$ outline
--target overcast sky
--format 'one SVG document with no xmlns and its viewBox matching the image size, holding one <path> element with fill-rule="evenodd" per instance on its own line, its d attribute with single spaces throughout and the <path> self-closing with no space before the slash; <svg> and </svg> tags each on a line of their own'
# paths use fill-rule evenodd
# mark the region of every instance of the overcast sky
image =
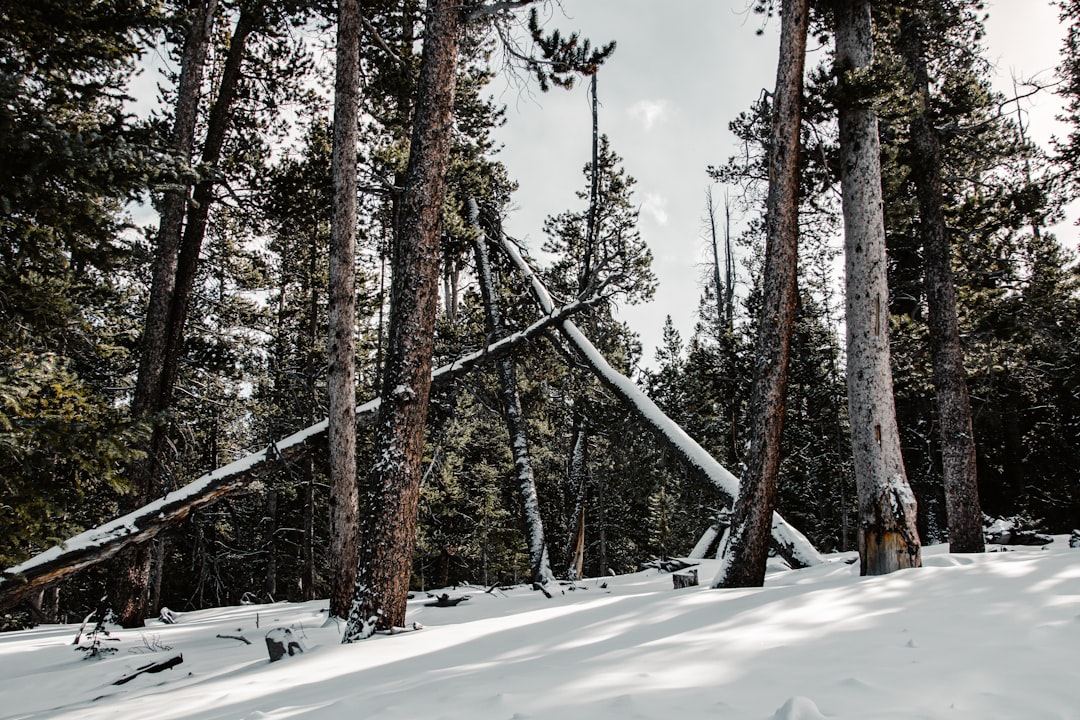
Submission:
<svg viewBox="0 0 1080 720">
<path fill-rule="evenodd" d="M 599 74 L 600 130 L 610 137 L 628 172 L 638 180 L 635 198 L 641 209 L 640 231 L 652 249 L 659 286 L 653 302 L 623 309 L 621 315 L 642 338 L 644 366 L 652 366 L 665 315 L 670 314 L 685 341 L 692 333 L 705 258 L 704 209 L 707 165 L 721 163 L 737 149 L 727 123 L 774 84 L 779 22 L 775 21 L 758 37 L 759 17 L 747 12 L 748 0 L 561 0 L 565 15 L 557 14 L 550 25 L 568 31 L 579 30 L 597 45 L 615 39 L 619 46 Z M 507 227 L 512 236 L 527 240 L 531 250 L 540 248 L 543 217 L 582 206 L 573 193 L 584 186 L 582 170 L 590 155 L 591 123 L 586 84 L 567 90 L 525 93 L 517 86 L 503 87 L 495 82 L 497 98 L 507 105 L 507 125 L 497 134 L 505 146 L 500 157 L 520 186 Z M 1011 75 L 1052 77 L 1064 33 L 1048 0 L 999 0 L 988 4 L 988 58 L 998 66 L 1000 89 L 1011 90 Z M 1050 96 L 1027 102 L 1034 139 L 1045 143 L 1054 131 L 1052 119 L 1058 105 Z M 811 41 L 809 64 L 816 64 L 825 54 Z"/>
</svg>

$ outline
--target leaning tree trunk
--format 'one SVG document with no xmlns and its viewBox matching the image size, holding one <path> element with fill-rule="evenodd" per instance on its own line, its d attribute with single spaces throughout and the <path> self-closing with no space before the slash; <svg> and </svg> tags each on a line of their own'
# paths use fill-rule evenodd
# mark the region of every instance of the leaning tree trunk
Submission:
<svg viewBox="0 0 1080 720">
<path fill-rule="evenodd" d="M 525 420 L 518 390 L 515 360 L 512 355 L 496 361 L 500 397 L 520 492 L 530 558 L 531 583 L 546 584 L 555 579 L 551 568 L 528 443 Z M 500 312 L 485 235 L 479 223 L 479 209 L 475 200 L 469 198 L 467 205 L 470 221 L 476 233 L 475 244 L 476 267 L 489 330 L 493 340 L 498 341 L 509 335 Z"/>
<path fill-rule="evenodd" d="M 355 392 L 355 264 L 358 119 L 360 10 L 357 0 L 341 0 L 338 5 L 338 25 L 332 163 L 334 192 L 329 265 L 329 328 L 328 347 L 330 526 L 330 616 L 346 618 L 352 598 L 358 554 L 358 496 L 356 466 Z"/>
<path fill-rule="evenodd" d="M 427 9 L 415 115 L 402 214 L 402 232 L 394 247 L 389 334 L 381 394 L 382 403 L 375 438 L 375 458 L 366 506 L 378 511 L 366 513 L 362 526 L 360 556 L 344 643 L 370 636 L 376 629 L 403 625 L 415 543 L 424 435 L 430 390 L 434 324 L 438 300 L 439 243 L 448 164 L 458 49 L 463 26 L 462 7 L 453 0 L 430 0 Z"/>
<path fill-rule="evenodd" d="M 689 470 L 702 479 L 712 484 L 720 493 L 726 502 L 732 502 L 738 493 L 738 479 L 719 463 L 679 425 L 666 416 L 646 394 L 631 380 L 614 369 L 571 320 L 563 320 L 558 325 L 560 332 L 576 350 L 576 355 L 605 387 L 659 440 L 685 462 Z M 822 557 L 805 536 L 774 511 L 772 518 L 772 534 L 775 550 L 793 567 L 805 567 L 823 562 Z M 528 280 L 534 298 L 545 313 L 550 314 L 555 307 L 549 292 L 509 239 L 504 234 L 501 239 L 501 246 L 514 264 Z"/>
<path fill-rule="evenodd" d="M 950 243 L 943 207 L 942 170 L 942 146 L 930 110 L 930 89 L 924 37 L 926 28 L 921 10 L 904 11 L 900 32 L 900 44 L 912 83 L 917 106 L 910 125 L 910 142 L 912 150 L 912 174 L 917 189 L 924 254 L 924 275 L 928 308 L 928 326 L 939 420 L 939 432 L 950 546 L 952 552 L 983 552 L 982 515 L 978 491 L 976 456 L 970 405 L 958 325 Z"/>
<path fill-rule="evenodd" d="M 860 569 L 862 575 L 878 575 L 921 565 L 921 548 L 916 526 L 916 503 L 906 478 L 895 415 L 888 334 L 888 294 L 878 129 L 866 76 L 873 58 L 871 7 L 869 0 L 842 0 L 836 4 L 836 74 L 839 80 L 840 167 L 845 238 L 847 354 L 847 379 L 854 466 L 859 498 L 859 531 Z"/>
<path fill-rule="evenodd" d="M 750 587 L 763 585 L 771 541 L 772 516 L 775 509 L 788 375 L 789 350 L 797 300 L 797 279 L 800 133 L 808 10 L 808 0 L 783 0 L 781 38 L 772 120 L 766 223 L 766 258 L 762 306 L 750 403 L 750 448 L 734 511 L 728 545 L 713 587 Z"/>
<path fill-rule="evenodd" d="M 135 463 L 129 469 L 129 477 L 135 487 L 132 495 L 121 503 L 121 509 L 132 510 L 148 502 L 159 490 L 154 480 L 158 474 L 161 431 L 159 414 L 167 408 L 160 399 L 168 346 L 170 312 L 174 301 L 176 278 L 188 189 L 178 181 L 176 186 L 167 190 L 162 198 L 150 293 L 142 340 L 142 350 L 131 407 L 131 416 L 142 419 L 150 415 L 153 425 L 151 444 L 146 458 Z M 173 156 L 183 166 L 190 165 L 194 150 L 194 138 L 200 92 L 208 48 L 218 0 L 206 0 L 195 4 L 181 62 L 178 84 L 172 143 Z M 146 616 L 149 602 L 152 549 L 148 546 L 132 546 L 116 559 L 110 572 L 109 593 L 111 605 L 120 623 L 127 627 L 140 627 Z"/>
</svg>

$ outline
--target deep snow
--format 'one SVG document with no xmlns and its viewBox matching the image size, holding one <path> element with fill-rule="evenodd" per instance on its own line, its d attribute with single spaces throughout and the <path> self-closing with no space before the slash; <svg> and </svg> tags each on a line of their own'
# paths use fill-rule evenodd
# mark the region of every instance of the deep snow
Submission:
<svg viewBox="0 0 1080 720">
<path fill-rule="evenodd" d="M 907 718 L 1013 718 L 1021 720 L 1080 719 L 1080 553 L 1060 537 L 1046 548 L 1019 548 L 977 556 L 949 555 L 943 547 L 924 548 L 925 567 L 876 578 L 859 578 L 851 553 L 810 569 L 770 573 L 765 588 L 744 590 L 673 589 L 670 574 L 654 570 L 560 587 L 551 599 L 522 587 L 485 593 L 483 587 L 446 590 L 453 597 L 467 593 L 471 599 L 449 608 L 426 607 L 431 598 L 422 592 L 410 603 L 409 621 L 423 623 L 424 630 L 340 646 L 340 628 L 325 625 L 325 603 L 252 605 L 178 614 L 175 626 L 152 621 L 142 630 L 112 630 L 116 652 L 92 661 L 72 646 L 79 625 L 51 626 L 0 635 L 0 717 L 127 718 L 359 718 L 385 720 L 584 718 L 595 720 L 642 718 L 740 718 L 789 720 Z M 280 626 L 291 626 L 307 645 L 306 653 L 270 664 L 263 636 Z M 182 665 L 117 686 L 110 683 L 147 661 L 149 648 L 184 653 Z M 698 572 L 705 582 L 716 573 L 717 560 L 706 560 Z M 243 635 L 251 644 L 217 635 Z"/>
</svg>

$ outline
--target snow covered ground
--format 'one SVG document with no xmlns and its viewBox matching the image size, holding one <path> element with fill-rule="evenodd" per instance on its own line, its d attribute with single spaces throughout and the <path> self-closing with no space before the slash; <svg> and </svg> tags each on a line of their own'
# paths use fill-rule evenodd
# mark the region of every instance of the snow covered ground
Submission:
<svg viewBox="0 0 1080 720">
<path fill-rule="evenodd" d="M 410 604 L 410 618 L 425 629 L 342 647 L 339 628 L 325 626 L 324 603 L 253 605 L 178 614 L 174 626 L 153 621 L 143 630 L 112 630 L 114 652 L 93 661 L 72 646 L 78 625 L 51 626 L 0 635 L 0 718 L 331 718 L 377 720 L 500 720 L 543 718 L 607 720 L 640 718 L 779 719 L 1080 719 L 1080 553 L 1061 536 L 1048 548 L 1020 548 L 978 556 L 953 556 L 940 547 L 924 549 L 925 568 L 862 580 L 850 554 L 808 570 L 771 573 L 765 588 L 748 590 L 672 589 L 671 575 L 655 570 L 564 587 L 550 599 L 522 587 L 485 593 L 483 587 L 448 590 L 452 598 L 467 593 L 471 599 L 449 608 L 424 606 L 432 600 L 421 592 Z M 264 637 L 271 628 L 290 625 L 308 647 L 305 653 L 269 663 Z M 178 651 L 184 656 L 181 665 L 116 686 L 111 684 L 133 669 Z M 716 571 L 716 561 L 704 561 L 699 574 L 706 582 Z"/>
</svg>

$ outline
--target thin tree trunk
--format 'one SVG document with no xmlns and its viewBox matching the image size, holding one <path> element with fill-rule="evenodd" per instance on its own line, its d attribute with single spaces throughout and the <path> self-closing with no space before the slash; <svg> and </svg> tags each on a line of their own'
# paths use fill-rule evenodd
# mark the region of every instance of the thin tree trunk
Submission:
<svg viewBox="0 0 1080 720">
<path fill-rule="evenodd" d="M 434 324 L 438 301 L 439 243 L 448 164 L 458 49 L 463 26 L 462 9 L 454 0 L 431 0 L 428 4 L 413 131 L 403 207 L 401 239 L 394 249 L 389 336 L 381 393 L 382 404 L 375 439 L 375 458 L 367 506 L 379 510 L 365 515 L 361 537 L 361 555 L 344 643 L 369 636 L 376 628 L 403 625 L 415 542 L 424 435 L 430 390 Z"/>
<path fill-rule="evenodd" d="M 862 575 L 879 575 L 921 564 L 921 548 L 916 526 L 916 503 L 906 478 L 895 415 L 888 334 L 888 295 L 879 144 L 877 119 L 859 73 L 870 67 L 873 58 L 871 7 L 869 0 L 842 0 L 836 4 L 836 73 L 840 80 L 840 162 L 845 238 L 847 357 L 847 378 L 854 467 L 859 498 L 859 533 L 860 569 Z"/>
<path fill-rule="evenodd" d="M 334 192 L 329 268 L 329 326 L 328 349 L 330 515 L 330 616 L 345 618 L 351 601 L 358 553 L 358 502 L 355 418 L 355 252 L 357 212 L 357 174 L 356 163 L 358 136 L 359 56 L 361 21 L 358 0 L 340 0 L 338 7 L 338 22 L 332 163 Z"/>
<path fill-rule="evenodd" d="M 912 81 L 917 107 L 910 124 L 910 140 L 912 151 L 912 174 L 917 189 L 924 254 L 924 275 L 928 306 L 928 326 L 937 403 L 950 548 L 952 552 L 983 552 L 982 515 L 978 491 L 976 455 L 969 398 L 958 327 L 954 279 L 951 264 L 951 247 L 943 210 L 942 169 L 942 146 L 931 117 L 929 78 L 926 63 L 925 24 L 921 10 L 909 9 L 904 12 L 900 30 L 900 44 Z"/>
<path fill-rule="evenodd" d="M 534 473 L 529 451 L 525 420 L 518 390 L 515 359 L 510 355 L 495 362 L 500 385 L 500 397 L 519 486 L 523 517 L 526 525 L 526 537 L 530 555 L 531 582 L 545 584 L 555 580 L 551 567 L 539 504 Z M 494 341 L 500 340 L 510 334 L 503 322 L 494 283 L 485 234 L 480 225 L 478 205 L 474 199 L 469 199 L 467 205 L 469 219 L 476 233 L 475 248 L 477 275 L 486 312 L 488 328 Z"/>
<path fill-rule="evenodd" d="M 597 72 L 591 75 L 589 88 L 590 92 L 592 128 L 591 143 L 591 173 L 589 202 L 587 218 L 585 244 L 583 256 L 581 275 L 579 281 L 579 296 L 585 293 L 593 286 L 593 276 L 592 261 L 595 250 L 596 240 L 599 185 L 598 150 L 599 141 L 598 116 Z"/>
<path fill-rule="evenodd" d="M 766 220 L 766 257 L 763 296 L 750 403 L 750 450 L 734 510 L 728 547 L 713 587 L 750 587 L 763 585 L 770 545 L 772 517 L 776 504 L 783 424 L 785 416 L 789 350 L 797 300 L 797 276 L 800 144 L 803 79 L 808 21 L 808 0 L 783 0 L 781 40 L 773 107 Z"/>
<path fill-rule="evenodd" d="M 725 304 L 726 292 L 721 272 L 720 243 L 716 219 L 716 209 L 711 186 L 706 191 L 706 202 L 713 259 L 713 278 L 716 295 L 715 301 L 717 316 L 717 330 L 724 324 L 726 316 Z"/>
<path fill-rule="evenodd" d="M 572 429 L 569 475 L 570 486 L 575 490 L 576 497 L 574 518 L 575 522 L 568 553 L 570 560 L 567 571 L 567 577 L 571 580 L 581 579 L 583 573 L 585 545 L 587 487 L 587 433 L 586 424 L 581 412 L 575 407 Z"/>
<path fill-rule="evenodd" d="M 278 505 L 278 499 L 277 490 L 271 485 L 266 491 L 265 498 L 265 514 L 263 522 L 263 551 L 266 555 L 266 570 L 261 594 L 272 603 L 277 595 L 277 553 L 276 540 Z"/>
</svg>

